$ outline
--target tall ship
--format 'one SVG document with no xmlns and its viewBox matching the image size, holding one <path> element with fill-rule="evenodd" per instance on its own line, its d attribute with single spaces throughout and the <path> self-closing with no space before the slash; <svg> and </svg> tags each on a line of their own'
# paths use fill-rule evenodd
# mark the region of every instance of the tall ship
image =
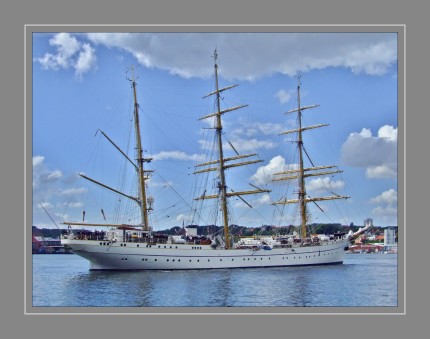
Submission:
<svg viewBox="0 0 430 339">
<path fill-rule="evenodd" d="M 143 167 L 150 159 L 144 158 L 143 153 L 135 78 L 131 79 L 134 101 L 134 123 L 136 146 L 136 160 L 134 161 L 121 151 L 135 169 L 138 177 L 137 197 L 123 193 L 85 175 L 81 174 L 83 178 L 134 201 L 139 206 L 141 222 L 137 225 L 125 224 L 106 224 L 64 221 L 63 224 L 68 225 L 68 233 L 62 235 L 61 244 L 67 249 L 89 261 L 91 270 L 181 270 L 279 267 L 341 264 L 352 240 L 370 228 L 370 224 L 354 233 L 336 234 L 331 237 L 320 237 L 307 233 L 307 204 L 327 200 L 346 199 L 349 197 L 336 195 L 325 197 L 309 197 L 306 192 L 306 178 L 339 172 L 326 170 L 336 166 L 321 166 L 305 167 L 303 155 L 303 132 L 324 125 L 302 126 L 302 112 L 318 105 L 301 107 L 300 102 L 300 80 L 297 87 L 298 107 L 287 114 L 297 114 L 298 128 L 282 133 L 297 135 L 296 144 L 298 148 L 299 160 L 298 168 L 274 174 L 274 181 L 285 181 L 297 179 L 299 185 L 296 198 L 292 199 L 285 197 L 273 204 L 277 205 L 298 204 L 300 212 L 300 232 L 288 235 L 243 237 L 232 236 L 229 220 L 231 213 L 229 199 L 238 198 L 247 203 L 243 196 L 267 193 L 271 191 L 254 185 L 250 191 L 235 191 L 227 184 L 226 170 L 237 167 L 254 164 L 263 161 L 255 158 L 256 154 L 241 154 L 235 150 L 235 156 L 226 156 L 224 148 L 222 116 L 226 113 L 238 110 L 248 105 L 242 105 L 226 108 L 221 107 L 222 93 L 238 86 L 234 85 L 220 88 L 218 82 L 217 51 L 214 55 L 214 67 L 215 89 L 206 96 L 215 99 L 215 112 L 204 116 L 199 120 L 211 120 L 214 137 L 216 158 L 197 165 L 194 174 L 216 173 L 215 193 L 211 194 L 204 193 L 194 199 L 196 201 L 215 200 L 217 208 L 221 215 L 223 233 L 204 236 L 198 236 L 196 228 L 186 227 L 186 235 L 161 235 L 153 231 L 148 215 L 152 208 L 152 197 L 147 195 L 146 182 L 149 171 Z M 107 231 L 83 232 L 75 227 L 92 228 L 107 227 Z"/>
</svg>

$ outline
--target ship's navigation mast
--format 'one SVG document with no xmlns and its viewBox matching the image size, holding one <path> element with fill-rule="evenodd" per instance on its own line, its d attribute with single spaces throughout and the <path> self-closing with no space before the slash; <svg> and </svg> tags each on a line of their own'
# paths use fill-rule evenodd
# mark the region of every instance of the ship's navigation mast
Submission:
<svg viewBox="0 0 430 339">
<path fill-rule="evenodd" d="M 217 59 L 218 55 L 215 49 L 214 56 L 215 91 L 205 96 L 204 98 L 208 97 L 212 95 L 216 95 L 216 101 L 217 111 L 201 118 L 198 120 L 201 120 L 214 117 L 216 119 L 214 128 L 216 132 L 218 148 L 218 159 L 213 161 L 208 162 L 197 165 L 196 167 L 202 166 L 213 165 L 217 164 L 217 167 L 211 167 L 194 172 L 194 174 L 214 171 L 218 171 L 219 175 L 219 193 L 214 195 L 204 195 L 194 200 L 213 199 L 220 199 L 224 230 L 225 244 L 225 248 L 227 249 L 231 248 L 231 242 L 229 233 L 228 216 L 228 198 L 234 196 L 241 198 L 242 195 L 255 194 L 259 193 L 270 192 L 270 190 L 265 190 L 258 188 L 252 191 L 232 192 L 234 191 L 228 192 L 227 189 L 225 174 L 225 170 L 234 167 L 235 167 L 262 162 L 264 160 L 253 160 L 239 163 L 227 164 L 228 162 L 239 159 L 255 156 L 257 154 L 252 154 L 238 155 L 233 157 L 225 158 L 224 155 L 222 135 L 222 129 L 223 129 L 221 116 L 225 113 L 239 109 L 249 105 L 241 105 L 221 110 L 221 92 L 238 86 L 239 85 L 234 85 L 219 89 L 218 78 L 218 68 Z"/>
<path fill-rule="evenodd" d="M 300 207 L 301 227 L 301 234 L 302 238 L 307 238 L 307 203 L 320 201 L 340 199 L 346 199 L 350 197 L 337 195 L 332 196 L 311 198 L 307 196 L 306 189 L 305 178 L 313 176 L 318 176 L 339 173 L 343 171 L 338 170 L 313 173 L 309 171 L 312 171 L 324 169 L 335 168 L 336 166 L 332 165 L 307 168 L 304 167 L 303 153 L 304 152 L 303 141 L 303 131 L 328 126 L 328 124 L 321 124 L 304 127 L 302 127 L 302 111 L 308 109 L 317 107 L 320 105 L 313 105 L 301 107 L 300 94 L 301 81 L 299 75 L 298 79 L 297 90 L 297 101 L 298 105 L 296 109 L 291 110 L 285 113 L 286 114 L 297 112 L 298 119 L 298 129 L 290 130 L 279 134 L 283 135 L 297 132 L 297 142 L 299 158 L 299 169 L 295 170 L 290 170 L 282 172 L 276 173 L 273 175 L 298 174 L 293 176 L 279 177 L 273 180 L 276 181 L 298 179 L 299 181 L 298 199 L 282 200 L 274 203 L 277 204 L 283 204 L 298 203 Z"/>
</svg>

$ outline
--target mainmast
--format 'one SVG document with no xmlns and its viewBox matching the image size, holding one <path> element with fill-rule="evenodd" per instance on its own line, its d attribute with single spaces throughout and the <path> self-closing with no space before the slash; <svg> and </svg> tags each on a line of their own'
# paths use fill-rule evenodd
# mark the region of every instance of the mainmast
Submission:
<svg viewBox="0 0 430 339">
<path fill-rule="evenodd" d="M 217 108 L 218 113 L 216 116 L 216 131 L 218 144 L 219 158 L 220 191 L 221 205 L 223 217 L 224 231 L 225 238 L 226 244 L 226 248 L 229 248 L 230 245 L 228 223 L 227 197 L 227 189 L 224 170 L 224 157 L 222 143 L 222 130 L 220 98 L 218 79 L 217 51 L 215 49 L 214 56 L 214 63 L 215 83 Z"/>
<path fill-rule="evenodd" d="M 301 216 L 301 233 L 304 238 L 306 237 L 306 230 L 307 214 L 305 198 L 306 196 L 306 190 L 304 177 L 303 154 L 303 150 L 302 127 L 302 118 L 300 102 L 300 77 L 298 77 L 298 83 L 297 88 L 298 98 L 297 96 L 298 104 L 298 126 L 299 124 L 298 133 L 298 139 L 297 144 L 298 142 L 299 160 L 299 170 L 300 168 L 299 177 L 299 196 Z"/>
<path fill-rule="evenodd" d="M 277 178 L 273 180 L 276 181 L 298 179 L 299 183 L 298 199 L 284 200 L 274 203 L 277 204 L 283 204 L 298 203 L 300 207 L 301 233 L 302 238 L 307 238 L 307 203 L 312 202 L 329 200 L 342 199 L 346 199 L 350 197 L 337 195 L 333 196 L 312 198 L 308 197 L 306 191 L 305 178 L 313 176 L 318 176 L 339 173 L 343 171 L 338 170 L 313 173 L 311 171 L 324 169 L 335 168 L 333 165 L 305 168 L 303 155 L 304 151 L 303 140 L 303 131 L 328 126 L 328 124 L 322 124 L 303 127 L 302 124 L 302 111 L 308 109 L 317 107 L 320 105 L 314 105 L 301 107 L 300 96 L 300 88 L 301 84 L 299 75 L 298 79 L 297 92 L 297 96 L 298 108 L 289 111 L 285 114 L 297 112 L 298 128 L 281 133 L 279 135 L 283 135 L 297 132 L 297 142 L 299 158 L 299 168 L 295 170 L 290 170 L 274 174 L 277 175 L 282 175 L 295 173 L 298 175 Z"/>
<path fill-rule="evenodd" d="M 236 106 L 222 110 L 220 103 L 221 97 L 220 93 L 224 91 L 238 86 L 239 85 L 234 85 L 219 89 L 218 78 L 217 51 L 215 49 L 214 57 L 215 91 L 205 96 L 204 98 L 212 95 L 216 95 L 217 111 L 201 118 L 199 120 L 215 117 L 216 121 L 215 122 L 216 137 L 218 146 L 218 159 L 216 160 L 197 165 L 196 167 L 211 165 L 219 165 L 216 167 L 211 167 L 194 172 L 195 174 L 213 171 L 218 171 L 219 175 L 219 181 L 218 185 L 219 193 L 214 195 L 204 195 L 194 200 L 213 199 L 220 198 L 225 240 L 225 248 L 227 249 L 231 248 L 231 244 L 229 232 L 228 217 L 228 197 L 237 196 L 242 199 L 241 195 L 253 194 L 267 192 L 271 191 L 258 188 L 252 191 L 233 192 L 235 191 L 228 192 L 227 189 L 225 174 L 225 169 L 261 162 L 264 160 L 253 160 L 239 163 L 227 164 L 230 161 L 255 156 L 256 154 L 237 155 L 233 157 L 225 158 L 224 155 L 222 133 L 223 128 L 221 116 L 225 113 L 239 109 L 249 105 Z"/>
</svg>

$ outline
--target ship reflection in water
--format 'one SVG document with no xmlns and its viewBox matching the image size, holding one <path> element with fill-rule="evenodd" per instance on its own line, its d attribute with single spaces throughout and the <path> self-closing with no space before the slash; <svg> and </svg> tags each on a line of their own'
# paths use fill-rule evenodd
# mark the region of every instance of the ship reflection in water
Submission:
<svg viewBox="0 0 430 339">
<path fill-rule="evenodd" d="M 287 307 L 284 312 L 294 312 L 294 307 L 345 306 L 397 306 L 397 255 L 347 254 L 344 264 L 332 266 L 246 269 L 196 270 L 184 271 L 132 271 L 126 272 L 104 271 L 89 271 L 87 261 L 75 255 L 62 256 L 54 255 L 33 255 L 33 307 L 56 306 L 89 307 L 144 307 L 141 312 L 151 312 L 151 307 L 208 307 L 209 313 L 215 307 Z M 114 312 L 122 313 L 125 308 L 117 308 Z M 73 313 L 73 309 L 68 310 Z"/>
</svg>

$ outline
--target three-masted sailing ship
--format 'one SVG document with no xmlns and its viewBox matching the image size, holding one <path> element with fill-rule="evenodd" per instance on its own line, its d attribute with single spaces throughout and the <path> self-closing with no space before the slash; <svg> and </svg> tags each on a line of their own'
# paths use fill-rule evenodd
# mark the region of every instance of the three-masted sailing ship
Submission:
<svg viewBox="0 0 430 339">
<path fill-rule="evenodd" d="M 153 231 L 148 218 L 151 203 L 146 194 L 145 183 L 148 171 L 144 169 L 144 163 L 151 160 L 143 157 L 135 78 L 131 79 L 134 98 L 134 120 L 137 156 L 135 162 L 123 154 L 133 164 L 138 176 L 138 197 L 125 194 L 86 176 L 82 177 L 135 201 L 141 209 L 141 221 L 140 225 L 116 224 L 95 224 L 71 222 L 62 222 L 70 227 L 68 233 L 62 236 L 61 243 L 76 254 L 88 260 L 91 270 L 174 270 L 277 267 L 338 264 L 343 262 L 345 252 L 351 240 L 372 226 L 370 225 L 356 233 L 342 234 L 332 238 L 322 239 L 308 235 L 306 229 L 307 215 L 306 204 L 310 202 L 348 198 L 336 195 L 329 197 L 311 198 L 306 194 L 305 179 L 310 176 L 323 175 L 334 172 L 315 172 L 334 166 L 324 166 L 304 168 L 303 161 L 303 147 L 302 132 L 321 125 L 305 127 L 301 126 L 302 111 L 316 106 L 300 107 L 300 82 L 298 86 L 298 108 L 287 113 L 298 113 L 298 129 L 284 132 L 284 134 L 297 133 L 297 143 L 299 150 L 299 169 L 277 173 L 275 181 L 299 179 L 298 199 L 282 199 L 274 204 L 282 204 L 299 203 L 301 214 L 301 235 L 269 236 L 242 238 L 234 242 L 229 229 L 229 208 L 228 199 L 234 197 L 242 199 L 243 195 L 267 193 L 271 191 L 254 186 L 252 190 L 239 192 L 228 189 L 225 171 L 231 168 L 258 163 L 260 159 L 244 161 L 240 159 L 253 158 L 257 154 L 248 154 L 225 157 L 223 146 L 223 129 L 221 117 L 228 112 L 239 110 L 248 105 L 244 105 L 221 109 L 221 93 L 237 86 L 235 85 L 219 88 L 217 54 L 215 50 L 214 61 L 215 90 L 205 97 L 215 97 L 216 111 L 199 119 L 213 119 L 217 146 L 217 159 L 197 165 L 195 174 L 214 172 L 218 174 L 217 192 L 213 194 L 203 194 L 195 200 L 217 199 L 221 210 L 223 227 L 223 235 L 208 237 L 198 236 L 195 228 L 187 228 L 187 236 L 158 236 Z M 108 226 L 109 230 L 105 232 L 88 232 L 84 233 L 73 230 L 72 226 Z"/>
</svg>

